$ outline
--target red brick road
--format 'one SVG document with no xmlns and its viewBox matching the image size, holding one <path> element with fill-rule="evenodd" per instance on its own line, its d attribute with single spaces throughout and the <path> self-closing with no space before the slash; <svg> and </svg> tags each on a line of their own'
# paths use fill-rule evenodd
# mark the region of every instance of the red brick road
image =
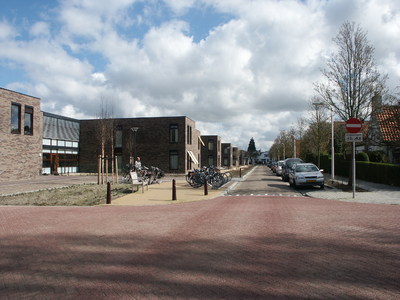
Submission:
<svg viewBox="0 0 400 300">
<path fill-rule="evenodd" d="M 400 299 L 400 206 L 348 203 L 299 197 L 227 196 L 205 201 L 173 205 L 134 207 L 0 207 L 0 299 L 229 299 Z"/>
</svg>

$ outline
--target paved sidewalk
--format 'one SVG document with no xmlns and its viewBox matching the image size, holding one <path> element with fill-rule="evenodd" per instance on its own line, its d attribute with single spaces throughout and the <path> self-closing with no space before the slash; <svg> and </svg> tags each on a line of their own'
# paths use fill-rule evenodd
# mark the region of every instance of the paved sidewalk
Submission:
<svg viewBox="0 0 400 300">
<path fill-rule="evenodd" d="M 233 186 L 235 181 L 229 182 L 219 189 L 213 189 L 209 186 L 207 190 L 207 194 L 206 196 L 204 187 L 196 188 L 191 187 L 187 182 L 182 180 L 180 181 L 176 181 L 176 200 L 172 200 L 172 181 L 163 182 L 160 184 L 154 184 L 150 185 L 148 190 L 144 187 L 144 194 L 140 186 L 138 191 L 119 198 L 112 201 L 111 205 L 104 204 L 101 206 L 128 206 L 137 205 L 141 206 L 146 205 L 159 205 L 179 203 L 189 202 L 212 199 L 220 195 L 224 194 L 227 189 Z"/>
<path fill-rule="evenodd" d="M 367 191 L 365 192 L 355 192 L 355 198 L 353 198 L 353 192 L 344 192 L 340 190 L 327 187 L 324 191 L 320 190 L 313 191 L 308 193 L 308 196 L 318 198 L 336 200 L 350 202 L 368 203 L 383 204 L 400 204 L 400 187 L 398 187 L 368 182 L 360 180 L 356 180 L 356 185 Z M 347 184 L 347 178 L 335 176 L 335 181 L 340 181 Z M 329 173 L 326 177 L 330 178 Z"/>
</svg>

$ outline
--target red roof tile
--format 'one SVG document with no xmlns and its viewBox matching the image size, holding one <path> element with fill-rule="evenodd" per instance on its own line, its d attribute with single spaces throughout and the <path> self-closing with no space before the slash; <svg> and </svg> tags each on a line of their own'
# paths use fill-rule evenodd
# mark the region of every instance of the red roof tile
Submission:
<svg viewBox="0 0 400 300">
<path fill-rule="evenodd" d="M 387 107 L 383 107 L 383 112 L 377 113 L 377 118 L 382 134 L 384 142 L 396 142 L 400 141 L 400 106 L 393 106 Z"/>
</svg>

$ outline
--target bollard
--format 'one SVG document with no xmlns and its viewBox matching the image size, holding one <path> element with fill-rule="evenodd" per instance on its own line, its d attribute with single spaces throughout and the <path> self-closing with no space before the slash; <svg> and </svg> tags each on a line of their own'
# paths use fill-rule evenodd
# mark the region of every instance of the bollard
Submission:
<svg viewBox="0 0 400 300">
<path fill-rule="evenodd" d="M 207 180 L 208 179 L 204 178 L 204 195 L 208 195 L 208 189 Z"/>
<path fill-rule="evenodd" d="M 239 170 L 239 177 L 241 178 L 242 177 L 241 174 L 241 167 Z"/>
<path fill-rule="evenodd" d="M 175 200 L 177 200 L 176 193 L 176 183 L 174 178 L 172 181 L 172 198 L 173 202 Z"/>
<path fill-rule="evenodd" d="M 107 184 L 107 204 L 111 204 L 111 184 L 109 181 Z"/>
</svg>

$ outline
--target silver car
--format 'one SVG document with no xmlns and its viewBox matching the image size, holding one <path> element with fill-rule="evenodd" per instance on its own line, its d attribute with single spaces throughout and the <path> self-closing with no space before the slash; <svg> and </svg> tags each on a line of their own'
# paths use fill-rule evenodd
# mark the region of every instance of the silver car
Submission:
<svg viewBox="0 0 400 300">
<path fill-rule="evenodd" d="M 323 170 L 318 169 L 318 167 L 311 163 L 297 163 L 292 166 L 292 168 L 289 172 L 289 184 L 295 188 L 302 186 L 320 186 L 322 190 L 324 187 L 324 175 L 322 174 Z"/>
<path fill-rule="evenodd" d="M 282 167 L 284 164 L 284 160 L 279 160 L 281 161 L 278 161 L 276 168 L 276 175 L 278 176 L 282 176 Z"/>
</svg>

